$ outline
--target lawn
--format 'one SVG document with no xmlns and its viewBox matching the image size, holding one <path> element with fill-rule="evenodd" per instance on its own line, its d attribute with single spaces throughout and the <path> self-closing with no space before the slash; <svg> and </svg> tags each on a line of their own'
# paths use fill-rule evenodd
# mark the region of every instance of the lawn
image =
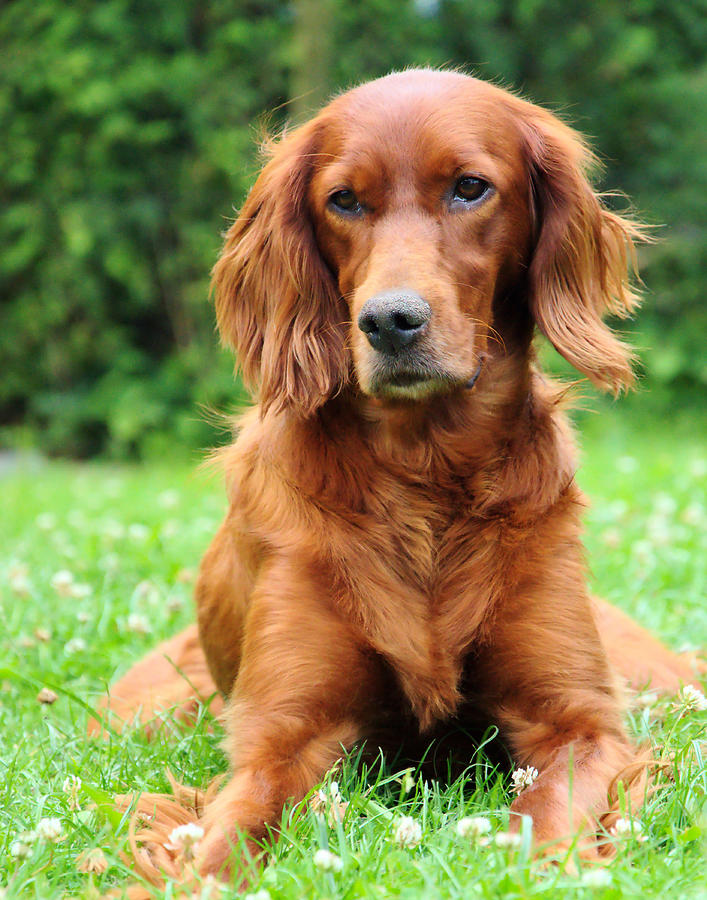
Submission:
<svg viewBox="0 0 707 900">
<path fill-rule="evenodd" d="M 0 612 L 5 626 L 0 639 L 0 897 L 95 897 L 128 879 L 120 854 L 128 827 L 106 802 L 110 794 L 135 788 L 166 790 L 166 768 L 184 782 L 203 785 L 225 768 L 218 725 L 203 717 L 196 728 L 148 742 L 137 728 L 107 740 L 85 738 L 87 711 L 109 682 L 158 641 L 191 621 L 193 574 L 225 507 L 220 481 L 182 462 L 132 465 L 50 463 L 30 458 L 0 468 Z M 631 833 L 615 837 L 617 856 L 605 870 L 543 865 L 529 857 L 527 840 L 511 848 L 457 826 L 460 819 L 481 815 L 490 821 L 492 835 L 505 830 L 512 785 L 476 753 L 466 776 L 446 787 L 378 764 L 365 769 L 351 758 L 330 778 L 325 806 L 332 807 L 332 779 L 349 807 L 342 822 L 307 808 L 301 816 L 288 815 L 269 863 L 250 889 L 258 899 L 330 898 L 706 897 L 705 874 L 707 766 L 702 755 L 707 713 L 677 713 L 673 702 L 646 697 L 629 725 L 639 739 L 649 739 L 670 764 L 666 786 L 650 799 Z M 704 602 L 707 515 L 704 492 L 707 459 L 703 434 L 657 422 L 628 426 L 618 411 L 583 421 L 583 467 L 578 478 L 593 502 L 587 517 L 587 541 L 594 589 L 633 614 L 675 648 L 699 648 L 707 644 L 707 611 Z M 102 874 L 80 871 L 79 854 L 101 847 L 109 868 Z M 42 687 L 58 695 L 51 705 L 36 700 Z M 412 817 L 405 846 L 400 817 Z M 337 854 L 331 869 L 320 853 L 321 848 Z M 26 836 L 41 820 L 44 837 Z"/>
</svg>

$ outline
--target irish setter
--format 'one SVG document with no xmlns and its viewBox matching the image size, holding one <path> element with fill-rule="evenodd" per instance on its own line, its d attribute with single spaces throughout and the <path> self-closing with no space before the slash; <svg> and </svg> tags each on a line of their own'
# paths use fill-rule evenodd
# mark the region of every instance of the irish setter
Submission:
<svg viewBox="0 0 707 900">
<path fill-rule="evenodd" d="M 575 481 L 573 437 L 561 409 L 564 391 L 536 370 L 532 342 L 536 327 L 573 366 L 600 387 L 616 393 L 633 382 L 630 351 L 601 320 L 604 313 L 628 315 L 637 303 L 626 274 L 640 228 L 605 207 L 586 179 L 594 158 L 581 138 L 555 116 L 499 88 L 455 72 L 414 70 L 383 77 L 339 96 L 311 121 L 268 146 L 269 159 L 229 232 L 213 277 L 220 334 L 233 349 L 257 403 L 241 420 L 236 442 L 221 454 L 228 486 L 229 510 L 202 564 L 196 592 L 198 626 L 162 646 L 118 683 L 109 702 L 113 712 L 127 719 L 139 708 L 145 720 L 167 705 L 186 715 L 200 697 L 222 696 L 231 774 L 223 789 L 189 809 L 177 798 L 143 797 L 139 808 L 155 814 L 138 853 L 140 870 L 154 881 L 178 871 L 166 838 L 170 827 L 198 816 L 205 832 L 195 864 L 197 873 L 239 879 L 239 835 L 258 843 L 280 819 L 283 803 L 301 800 L 351 745 L 419 747 L 454 728 L 467 735 L 495 723 L 517 766 L 535 766 L 540 777 L 511 804 L 511 823 L 529 814 L 537 847 L 561 847 L 579 828 L 588 834 L 609 808 L 609 787 L 637 758 L 624 730 L 616 672 L 633 685 L 672 690 L 693 677 L 690 661 L 671 654 L 625 615 L 588 596 L 580 524 L 584 501 Z M 457 740 L 456 750 L 470 759 L 473 747 Z"/>
</svg>

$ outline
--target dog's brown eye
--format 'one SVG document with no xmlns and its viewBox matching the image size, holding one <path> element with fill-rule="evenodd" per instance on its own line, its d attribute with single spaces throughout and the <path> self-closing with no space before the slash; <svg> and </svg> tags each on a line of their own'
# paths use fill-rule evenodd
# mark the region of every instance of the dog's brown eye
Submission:
<svg viewBox="0 0 707 900">
<path fill-rule="evenodd" d="M 330 204 L 338 210 L 350 213 L 357 213 L 361 211 L 361 206 L 354 192 L 349 189 L 341 189 L 330 196 Z"/>
<path fill-rule="evenodd" d="M 457 182 L 454 189 L 453 200 L 465 202 L 471 202 L 479 199 L 487 193 L 490 188 L 489 183 L 482 179 L 472 176 L 463 176 Z"/>
</svg>

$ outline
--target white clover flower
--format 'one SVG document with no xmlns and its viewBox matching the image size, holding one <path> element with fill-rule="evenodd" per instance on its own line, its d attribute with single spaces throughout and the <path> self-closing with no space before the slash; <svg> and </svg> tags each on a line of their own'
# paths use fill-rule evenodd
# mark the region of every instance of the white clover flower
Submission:
<svg viewBox="0 0 707 900">
<path fill-rule="evenodd" d="M 151 631 L 151 627 L 149 622 L 146 617 L 138 613 L 131 613 L 126 620 L 126 630 L 138 634 L 149 634 Z"/>
<path fill-rule="evenodd" d="M 137 584 L 134 591 L 134 597 L 137 602 L 141 604 L 145 602 L 149 604 L 154 604 L 159 598 L 159 589 L 154 583 L 146 579 Z"/>
<path fill-rule="evenodd" d="M 31 593 L 32 586 L 28 576 L 29 572 L 28 566 L 24 563 L 15 562 L 11 564 L 8 570 L 8 577 L 10 588 L 17 596 L 26 597 Z"/>
<path fill-rule="evenodd" d="M 108 519 L 103 522 L 101 530 L 102 533 L 108 540 L 113 541 L 123 538 L 125 533 L 125 529 L 122 523 L 112 519 Z"/>
<path fill-rule="evenodd" d="M 202 880 L 201 887 L 201 891 L 199 895 L 200 900 L 212 900 L 223 895 L 227 889 L 227 885 L 217 879 L 214 875 L 210 873 Z M 254 895 L 247 894 L 243 899 L 244 900 Z"/>
<path fill-rule="evenodd" d="M 136 542 L 141 543 L 146 541 L 150 534 L 150 531 L 148 527 L 141 523 L 134 523 L 128 526 L 128 535 L 130 539 Z"/>
<path fill-rule="evenodd" d="M 418 846 L 422 839 L 422 830 L 420 824 L 413 818 L 409 816 L 404 816 L 397 819 L 393 837 L 393 841 L 401 848 L 414 848 Z"/>
<path fill-rule="evenodd" d="M 62 788 L 63 792 L 67 795 L 69 809 L 74 810 L 79 810 L 80 806 L 79 797 L 82 786 L 81 778 L 72 774 L 67 776 L 63 783 Z"/>
<path fill-rule="evenodd" d="M 690 474 L 696 479 L 700 479 L 706 475 L 707 475 L 707 460 L 702 458 L 698 458 L 691 461 L 689 467 Z"/>
<path fill-rule="evenodd" d="M 11 857 L 22 860 L 27 858 L 31 852 L 31 846 L 19 840 L 15 840 L 10 846 L 10 853 Z"/>
<path fill-rule="evenodd" d="M 162 538 L 168 540 L 181 532 L 182 528 L 181 523 L 174 519 L 168 519 L 161 528 L 160 535 Z"/>
<path fill-rule="evenodd" d="M 606 505 L 604 512 L 604 519 L 607 521 L 612 521 L 614 522 L 624 518 L 628 510 L 628 504 L 622 500 L 614 500 Z"/>
<path fill-rule="evenodd" d="M 694 526 L 701 525 L 705 517 L 705 511 L 703 507 L 700 503 L 692 503 L 685 508 L 681 516 L 681 520 L 687 525 Z"/>
<path fill-rule="evenodd" d="M 316 867 L 324 871 L 340 872 L 343 867 L 343 862 L 339 856 L 326 849 L 318 849 L 313 856 L 313 862 Z"/>
<path fill-rule="evenodd" d="M 652 544 L 646 540 L 637 540 L 632 546 L 632 552 L 639 563 L 647 564 L 654 560 L 654 550 Z"/>
<path fill-rule="evenodd" d="M 611 828 L 609 833 L 619 838 L 635 836 L 640 841 L 645 840 L 642 835 L 642 825 L 639 820 L 628 818 L 619 818 Z"/>
<path fill-rule="evenodd" d="M 602 868 L 596 868 L 584 872 L 582 875 L 581 880 L 582 885 L 589 887 L 608 887 L 612 882 L 612 877 L 610 872 Z"/>
<path fill-rule="evenodd" d="M 465 817 L 459 820 L 456 825 L 456 832 L 460 837 L 465 838 L 477 839 L 489 834 L 492 828 L 491 822 L 486 816 L 475 816 L 471 817 Z"/>
<path fill-rule="evenodd" d="M 77 599 L 84 599 L 92 595 L 93 589 L 89 584 L 83 583 L 74 583 L 71 589 L 70 594 L 71 597 Z"/>
<path fill-rule="evenodd" d="M 406 795 L 415 787 L 415 780 L 413 776 L 413 768 L 407 768 L 401 773 L 401 777 L 397 779 L 401 786 L 402 793 Z"/>
<path fill-rule="evenodd" d="M 48 817 L 40 820 L 36 828 L 36 834 L 38 839 L 54 843 L 58 842 L 63 837 L 63 827 L 60 819 L 55 817 Z"/>
<path fill-rule="evenodd" d="M 332 781 L 327 790 L 321 789 L 317 790 L 310 802 L 311 809 L 316 813 L 322 815 L 327 814 L 327 819 L 332 827 L 338 822 L 342 822 L 348 807 L 348 802 L 343 800 L 337 781 Z"/>
<path fill-rule="evenodd" d="M 530 767 L 516 769 L 512 774 L 513 790 L 516 794 L 520 794 L 523 790 L 532 785 L 538 777 L 538 771 L 535 767 L 529 766 Z"/>
<path fill-rule="evenodd" d="M 74 576 L 69 570 L 60 570 L 55 573 L 50 580 L 50 584 L 59 595 L 65 597 L 71 597 L 74 586 Z"/>
<path fill-rule="evenodd" d="M 246 894 L 243 898 L 243 900 L 271 900 L 271 896 L 269 892 L 265 889 L 259 889 L 258 891 L 251 893 Z"/>
<path fill-rule="evenodd" d="M 9 580 L 11 581 L 15 578 L 26 578 L 29 574 L 29 567 L 27 563 L 14 560 L 8 565 L 7 575 Z"/>
<path fill-rule="evenodd" d="M 618 471 L 624 474 L 632 474 L 638 467 L 638 463 L 635 458 L 628 456 L 621 456 L 616 461 L 616 467 Z"/>
<path fill-rule="evenodd" d="M 707 697 L 700 691 L 692 685 L 688 684 L 682 687 L 678 693 L 677 697 L 677 701 L 674 707 L 675 711 L 683 713 L 692 712 L 698 712 L 707 710 Z"/>
<path fill-rule="evenodd" d="M 107 571 L 114 571 L 118 569 L 120 565 L 120 557 L 115 553 L 108 553 L 101 559 L 99 564 L 101 568 Z"/>
<path fill-rule="evenodd" d="M 507 832 L 499 832 L 494 836 L 494 841 L 497 847 L 504 849 L 508 849 L 517 848 L 521 843 L 521 838 L 520 834 Z"/>
<path fill-rule="evenodd" d="M 165 606 L 166 610 L 170 613 L 174 613 L 178 611 L 183 607 L 184 603 L 184 599 L 178 595 L 172 594 L 166 599 Z"/>
<path fill-rule="evenodd" d="M 165 846 L 168 849 L 173 851 L 179 855 L 187 862 L 193 860 L 198 852 L 199 842 L 204 837 L 204 829 L 194 823 L 188 823 L 175 828 L 170 832 L 169 841 Z"/>
<path fill-rule="evenodd" d="M 14 858 L 21 860 L 25 859 L 31 854 L 32 845 L 36 842 L 37 838 L 36 832 L 32 830 L 23 832 L 19 834 L 17 839 L 10 845 L 10 855 Z"/>
<path fill-rule="evenodd" d="M 677 509 L 677 502 L 671 495 L 664 493 L 659 493 L 655 495 L 654 502 L 654 508 L 656 512 L 664 516 L 669 516 L 674 514 Z"/>
<path fill-rule="evenodd" d="M 82 624 L 85 624 L 91 621 L 91 614 L 84 610 L 77 612 L 77 621 Z"/>
<path fill-rule="evenodd" d="M 621 532 L 618 528 L 612 527 L 604 530 L 601 535 L 602 542 L 608 547 L 612 549 L 618 548 L 621 544 L 622 538 Z"/>
<path fill-rule="evenodd" d="M 86 643 L 84 639 L 80 637 L 73 637 L 64 645 L 64 651 L 66 655 L 71 655 L 85 651 L 86 647 Z"/>
<path fill-rule="evenodd" d="M 57 522 L 56 517 L 52 512 L 45 512 L 39 514 L 36 518 L 35 523 L 40 530 L 47 531 L 51 530 L 56 527 Z"/>
<path fill-rule="evenodd" d="M 169 489 L 162 492 L 158 497 L 158 502 L 161 507 L 165 509 L 173 508 L 178 505 L 180 498 L 179 493 L 173 489 Z"/>
<path fill-rule="evenodd" d="M 648 519 L 646 525 L 646 529 L 651 542 L 656 546 L 665 546 L 671 543 L 673 536 L 669 522 L 661 516 L 656 514 Z"/>
</svg>

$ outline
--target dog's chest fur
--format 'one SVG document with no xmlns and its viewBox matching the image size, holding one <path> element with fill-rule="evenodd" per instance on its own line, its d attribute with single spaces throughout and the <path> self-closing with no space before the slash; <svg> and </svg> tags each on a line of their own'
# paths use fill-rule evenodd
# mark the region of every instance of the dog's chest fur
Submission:
<svg viewBox="0 0 707 900">
<path fill-rule="evenodd" d="M 535 541 L 534 522 L 517 513 L 524 507 L 504 466 L 482 467 L 470 463 L 456 468 L 412 465 L 409 458 L 381 460 L 351 432 L 327 431 L 310 426 L 272 444 L 272 455 L 262 440 L 253 446 L 252 467 L 245 478 L 260 489 L 248 499 L 250 525 L 272 549 L 296 546 L 298 559 L 307 560 L 324 602 L 332 602 L 354 631 L 357 640 L 380 654 L 389 664 L 423 729 L 454 714 L 460 701 L 459 683 L 467 654 L 489 638 L 494 614 L 515 588 L 523 562 L 524 548 Z M 551 485 L 521 473 L 524 482 L 547 493 L 543 505 L 547 510 L 558 497 L 565 466 L 555 466 Z M 538 454 L 550 455 L 538 440 L 517 466 L 536 466 Z M 547 446 L 553 453 L 557 443 L 548 435 Z M 541 506 L 536 496 L 531 505 L 536 512 Z"/>
<path fill-rule="evenodd" d="M 505 593 L 513 572 L 503 566 L 498 551 L 503 525 L 497 521 L 485 521 L 472 512 L 470 499 L 457 495 L 445 506 L 427 489 L 400 488 L 394 497 L 389 496 L 384 515 L 364 515 L 359 540 L 352 540 L 346 558 L 341 560 L 339 572 L 347 572 L 346 584 L 338 595 L 345 611 L 360 610 L 364 618 L 357 623 L 366 641 L 389 661 L 423 728 L 454 714 L 460 699 L 458 687 L 466 654 L 476 643 L 485 639 L 495 601 Z M 349 596 L 354 601 L 347 610 Z"/>
</svg>

